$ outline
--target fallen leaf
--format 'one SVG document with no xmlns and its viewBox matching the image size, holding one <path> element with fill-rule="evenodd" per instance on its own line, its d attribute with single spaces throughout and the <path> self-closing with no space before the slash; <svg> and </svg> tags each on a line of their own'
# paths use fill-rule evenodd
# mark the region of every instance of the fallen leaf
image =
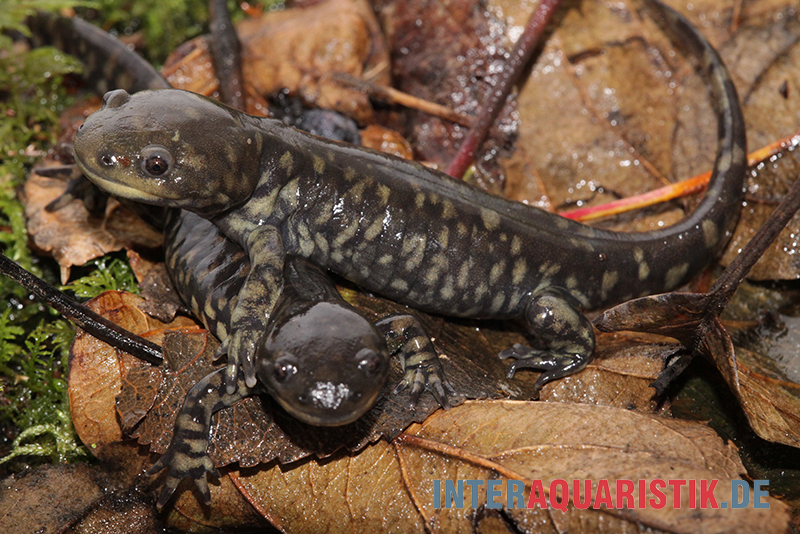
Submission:
<svg viewBox="0 0 800 534">
<path fill-rule="evenodd" d="M 29 534 L 33 532 L 56 532 L 61 528 L 72 523 L 81 516 L 86 508 L 97 501 L 103 496 L 105 489 L 94 477 L 92 468 L 85 464 L 64 465 L 45 466 L 22 476 L 5 478 L 0 485 L 0 528 L 7 534 Z M 66 487 L 72 488 L 67 499 L 61 490 Z"/>
<path fill-rule="evenodd" d="M 440 479 L 440 503 L 445 503 L 444 480 L 475 480 L 483 483 L 476 501 L 481 506 L 486 503 L 486 480 L 500 480 L 502 490 L 495 501 L 506 504 L 505 480 L 524 480 L 526 503 L 532 480 L 541 480 L 547 490 L 552 480 L 645 480 L 648 484 L 655 479 L 718 480 L 714 494 L 716 502 L 731 501 L 731 479 L 738 479 L 744 471 L 734 447 L 725 444 L 705 425 L 653 416 L 611 407 L 506 401 L 470 402 L 446 412 L 437 412 L 421 425 L 415 425 L 392 443 L 378 442 L 356 456 L 345 455 L 327 462 L 310 461 L 291 469 L 276 467 L 240 471 L 233 479 L 255 506 L 279 528 L 288 531 L 368 532 L 383 531 L 423 532 L 472 532 L 480 528 L 482 517 L 472 505 L 473 493 L 464 485 L 464 508 L 435 508 L 434 481 Z M 681 493 L 681 507 L 580 510 L 570 506 L 567 511 L 516 508 L 497 512 L 508 531 L 554 532 L 571 527 L 586 532 L 636 530 L 641 527 L 664 532 L 786 532 L 789 511 L 785 505 L 769 497 L 769 509 L 726 510 L 690 508 L 688 491 Z M 673 501 L 673 488 L 665 488 L 666 504 Z M 326 509 L 347 511 L 333 515 L 318 513 Z M 612 481 L 612 503 L 617 501 Z"/>
<path fill-rule="evenodd" d="M 738 368 L 739 395 L 743 409 L 753 430 L 763 439 L 800 448 L 800 384 L 792 382 L 759 364 L 759 360 L 756 355 L 737 346 L 736 353 Z"/>
<path fill-rule="evenodd" d="M 725 266 L 729 265 L 756 232 L 763 224 L 800 175 L 800 155 L 797 150 L 785 151 L 756 167 L 749 177 L 747 185 L 746 204 L 732 238 L 720 263 Z M 800 278 L 800 247 L 797 242 L 800 231 L 800 215 L 796 214 L 747 275 L 750 280 L 795 280 Z"/>
<path fill-rule="evenodd" d="M 742 348 L 735 350 L 730 336 L 718 318 L 708 314 L 708 302 L 710 298 L 707 294 L 669 293 L 629 301 L 606 311 L 594 324 L 605 332 L 624 330 L 653 333 L 678 338 L 686 349 L 682 352 L 705 356 L 713 361 L 739 402 L 753 430 L 763 439 L 795 447 L 800 447 L 800 385 L 791 382 L 760 364 L 756 356 Z"/>
<path fill-rule="evenodd" d="M 83 442 L 96 457 L 103 458 L 105 447 L 120 441 L 124 435 L 116 416 L 116 396 L 121 392 L 123 371 L 135 366 L 138 361 L 134 357 L 119 351 L 89 335 L 79 329 L 70 351 L 69 370 L 69 391 L 71 414 L 76 431 Z M 152 330 L 163 329 L 163 324 L 140 311 L 136 306 L 143 300 L 128 293 L 108 291 L 84 304 L 91 309 L 130 331 L 137 333 L 157 344 L 164 332 L 149 334 Z M 186 318 L 178 318 L 176 328 L 195 324 Z"/>
<path fill-rule="evenodd" d="M 61 209 L 49 213 L 43 208 L 65 192 L 67 184 L 64 180 L 42 177 L 32 172 L 24 186 L 24 202 L 28 233 L 37 249 L 54 257 L 61 267 L 61 283 L 67 283 L 71 266 L 86 264 L 90 260 L 127 247 L 157 248 L 161 246 L 163 236 L 113 199 L 109 201 L 108 212 L 115 212 L 113 217 L 100 218 L 89 213 L 80 200 L 76 199 Z"/>
<path fill-rule="evenodd" d="M 495 30 L 502 26 L 502 19 L 480 2 L 431 2 L 424 0 L 378 1 L 392 57 L 392 74 L 396 88 L 424 100 L 442 104 L 456 112 L 474 116 L 485 97 L 484 92 L 496 84 L 508 50 L 505 45 L 503 32 Z M 410 141 L 419 160 L 446 166 L 468 131 L 459 125 L 419 111 L 408 111 L 398 122 L 387 125 L 402 132 Z M 482 151 L 493 156 L 504 151 L 516 128 L 514 97 L 505 106 Z M 488 157 L 478 161 L 474 182 L 495 193 L 502 193 L 502 179 L 496 158 Z"/>
<path fill-rule="evenodd" d="M 247 86 L 252 93 L 264 97 L 284 89 L 299 96 L 310 105 L 338 111 L 363 123 L 372 123 L 372 109 L 365 93 L 342 86 L 331 77 L 332 72 L 341 72 L 360 77 L 365 72 L 376 68 L 378 83 L 388 83 L 386 67 L 389 61 L 378 26 L 371 8 L 359 0 L 328 0 L 310 7 L 269 12 L 257 18 L 244 20 L 237 25 L 237 33 L 241 42 L 243 71 Z M 193 49 L 188 55 L 185 50 L 165 63 L 165 75 L 172 86 L 210 95 L 216 90 L 217 84 L 214 75 L 207 43 L 201 42 L 207 37 L 201 37 L 188 47 Z"/>
</svg>

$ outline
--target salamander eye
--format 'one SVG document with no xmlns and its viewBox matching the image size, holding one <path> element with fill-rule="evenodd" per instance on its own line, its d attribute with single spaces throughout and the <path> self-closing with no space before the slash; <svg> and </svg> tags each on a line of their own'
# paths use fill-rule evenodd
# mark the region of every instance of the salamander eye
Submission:
<svg viewBox="0 0 800 534">
<path fill-rule="evenodd" d="M 273 373 L 277 382 L 282 383 L 286 381 L 298 372 L 298 369 L 293 360 L 293 357 L 289 356 L 281 356 L 273 363 Z"/>
<path fill-rule="evenodd" d="M 365 348 L 359 351 L 356 355 L 359 370 L 360 370 L 369 376 L 376 376 L 382 373 L 384 366 L 383 359 L 375 351 Z"/>
<path fill-rule="evenodd" d="M 141 153 L 142 169 L 149 177 L 159 177 L 165 174 L 171 170 L 173 162 L 172 156 L 166 148 L 160 145 L 149 145 L 143 149 Z"/>
</svg>

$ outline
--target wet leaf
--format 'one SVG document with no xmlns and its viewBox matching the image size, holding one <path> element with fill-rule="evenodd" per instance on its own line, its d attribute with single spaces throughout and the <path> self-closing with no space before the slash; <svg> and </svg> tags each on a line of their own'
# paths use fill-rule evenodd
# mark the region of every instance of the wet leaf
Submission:
<svg viewBox="0 0 800 534">
<path fill-rule="evenodd" d="M 69 524 L 79 517 L 87 507 L 99 500 L 104 493 L 104 489 L 92 475 L 92 469 L 86 465 L 64 465 L 43 467 L 22 477 L 4 479 L 0 485 L 0 529 L 9 534 L 28 534 L 32 532 L 56 532 L 59 528 Z M 64 499 L 64 495 L 61 490 L 66 487 L 72 488 L 68 499 Z"/>
<path fill-rule="evenodd" d="M 120 393 L 122 376 L 127 368 L 134 367 L 139 360 L 114 348 L 79 330 L 71 348 L 69 366 L 70 375 L 69 386 L 70 404 L 73 423 L 81 439 L 97 457 L 103 458 L 105 446 L 121 441 L 123 434 L 115 414 L 116 396 Z M 157 343 L 163 333 L 149 333 L 154 330 L 164 328 L 163 323 L 146 315 L 137 308 L 140 298 L 126 293 L 116 292 L 107 292 L 85 303 L 91 309 L 129 330 Z M 185 318 L 178 318 L 176 327 L 185 326 L 193 323 Z"/>
<path fill-rule="evenodd" d="M 755 354 L 737 347 L 736 352 L 738 367 L 739 394 L 743 408 L 754 431 L 763 439 L 800 448 L 800 385 L 790 381 L 761 364 Z"/>
<path fill-rule="evenodd" d="M 277 467 L 242 471 L 233 479 L 264 514 L 277 519 L 276 526 L 289 531 L 301 529 L 334 532 L 406 531 L 472 532 L 483 516 L 470 506 L 472 495 L 465 485 L 465 508 L 435 509 L 434 480 L 526 480 L 525 500 L 529 494 L 530 480 L 541 480 L 546 489 L 552 480 L 654 480 L 660 477 L 719 481 L 714 492 L 717 501 L 730 501 L 730 481 L 744 471 L 733 446 L 725 444 L 704 425 L 646 415 L 610 407 L 503 401 L 470 402 L 447 412 L 438 412 L 421 425 L 416 425 L 392 443 L 378 442 L 356 456 L 343 456 L 324 463 L 310 461 L 290 470 Z M 766 532 L 785 532 L 789 514 L 784 504 L 770 499 L 770 510 L 692 510 L 687 507 L 689 496 L 682 492 L 682 509 L 579 510 L 570 507 L 565 515 L 561 511 L 515 508 L 498 517 L 510 531 L 553 532 L 578 528 L 581 532 L 634 531 L 642 527 L 668 532 L 749 532 L 755 529 Z M 316 512 L 321 509 L 348 510 L 334 517 Z M 486 504 L 485 483 L 476 502 Z M 506 492 L 502 490 L 497 502 L 506 503 Z M 668 503 L 672 501 L 672 491 L 665 491 Z"/>
<path fill-rule="evenodd" d="M 185 313 L 190 313 L 187 307 L 181 300 L 172 283 L 164 263 L 153 263 L 144 259 L 136 252 L 128 249 L 128 258 L 138 282 L 140 293 L 145 302 L 138 304 L 139 309 L 165 323 L 172 321 L 179 310 Z"/>
<path fill-rule="evenodd" d="M 0 482 L 0 527 L 8 534 L 50 533 L 63 532 L 108 534 L 114 532 L 125 532 L 135 534 L 148 534 L 162 531 L 162 524 L 148 498 L 131 488 L 135 477 L 142 468 L 146 455 L 138 454 L 135 448 L 115 446 L 108 463 L 91 466 L 84 464 L 43 466 L 17 477 L 10 477 Z M 115 492 L 108 492 L 109 487 L 115 488 Z"/>
<path fill-rule="evenodd" d="M 737 398 L 754 431 L 763 439 L 800 448 L 800 385 L 791 382 L 763 365 L 748 351 L 734 347 L 729 335 L 718 318 L 708 312 L 709 296 L 705 294 L 669 293 L 626 302 L 607 311 L 594 324 L 603 331 L 627 330 L 660 334 L 677 338 L 687 348 L 682 352 L 702 355 L 713 361 Z M 666 387 L 669 379 L 658 387 Z"/>
<path fill-rule="evenodd" d="M 752 173 L 747 184 L 746 204 L 729 245 L 721 261 L 722 265 L 729 265 L 755 232 L 766 220 L 800 174 L 800 155 L 797 150 L 784 152 L 757 167 Z M 796 215 L 747 275 L 750 280 L 795 280 L 800 278 L 800 216 Z"/>
<path fill-rule="evenodd" d="M 502 31 L 497 31 L 502 24 L 495 15 L 480 2 L 469 1 L 455 2 L 431 2 L 423 0 L 383 1 L 375 2 L 383 15 L 382 20 L 388 36 L 392 55 L 392 73 L 396 88 L 428 101 L 435 102 L 467 115 L 474 115 L 483 100 L 484 91 L 496 83 L 507 52 Z M 404 133 L 413 145 L 418 159 L 444 165 L 452 158 L 466 132 L 464 128 L 451 122 L 420 112 L 412 111 L 390 126 Z M 505 149 L 516 127 L 513 115 L 515 104 L 511 102 L 506 105 L 483 150 L 492 155 Z M 503 191 L 496 158 L 488 157 L 481 161 L 475 180 L 482 186 L 496 193 Z"/>
</svg>

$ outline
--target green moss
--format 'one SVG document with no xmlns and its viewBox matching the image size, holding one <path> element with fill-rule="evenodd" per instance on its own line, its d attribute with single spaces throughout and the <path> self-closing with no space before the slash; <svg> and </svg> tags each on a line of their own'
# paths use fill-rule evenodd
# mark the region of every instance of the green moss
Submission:
<svg viewBox="0 0 800 534">
<path fill-rule="evenodd" d="M 143 33 L 146 45 L 145 57 L 156 64 L 162 64 L 170 52 L 182 43 L 206 31 L 206 23 L 208 19 L 207 0 L 98 0 L 96 9 L 84 9 L 79 11 L 84 18 L 100 26 L 105 30 L 123 36 L 139 31 Z"/>
<path fill-rule="evenodd" d="M 169 54 L 181 44 L 201 34 L 208 32 L 208 0 L 97 0 L 97 9 L 87 9 L 79 10 L 84 17 L 108 31 L 115 32 L 119 35 L 128 35 L 139 30 L 143 33 L 146 46 L 145 57 L 156 65 L 162 64 Z M 244 18 L 244 14 L 235 0 L 229 0 L 228 5 L 234 21 Z M 261 3 L 268 5 L 276 5 L 283 2 L 273 0 Z"/>
<path fill-rule="evenodd" d="M 29 298 L 29 292 L 4 276 L 0 276 L 0 427 L 16 437 L 11 450 L 0 450 L 1 465 L 13 459 L 29 463 L 36 458 L 58 461 L 74 460 L 88 455 L 76 436 L 69 417 L 66 377 L 68 349 L 74 334 L 74 328 L 41 303 Z M 29 249 L 23 209 L 15 194 L 31 167 L 55 141 L 58 117 L 72 102 L 62 84 L 63 76 L 80 70 L 80 62 L 51 47 L 26 51 L 0 32 L 0 250 L 23 267 L 53 284 L 57 283 L 58 269 L 52 261 L 35 258 Z M 51 11 L 80 4 L 79 12 L 105 29 L 124 34 L 141 31 L 148 49 L 145 56 L 159 63 L 179 44 L 207 30 L 207 0 L 104 0 L 79 2 L 67 0 L 0 0 L 0 30 L 12 30 L 28 34 L 23 19 L 36 9 Z M 81 297 L 92 297 L 108 289 L 135 291 L 136 286 L 129 265 L 119 258 L 108 257 L 92 262 L 96 269 L 67 286 Z M 235 18 L 244 16 L 232 0 L 230 6 Z"/>
<path fill-rule="evenodd" d="M 87 264 L 96 267 L 87 275 L 77 279 L 60 288 L 63 291 L 71 291 L 77 296 L 83 298 L 93 298 L 106 291 L 117 290 L 138 294 L 139 290 L 131 267 L 128 262 L 109 256 L 87 262 Z"/>
<path fill-rule="evenodd" d="M 13 323 L 9 309 L 0 315 L 0 393 L 6 402 L 0 402 L 0 421 L 12 424 L 21 430 L 14 442 L 12 452 L 0 460 L 0 464 L 21 456 L 44 456 L 55 462 L 71 461 L 88 456 L 88 451 L 79 443 L 69 416 L 69 403 L 67 393 L 66 371 L 69 348 L 75 333 L 71 325 L 62 319 L 52 318 L 42 321 L 26 336 L 23 328 Z"/>
<path fill-rule="evenodd" d="M 68 322 L 58 318 L 43 305 L 29 298 L 29 292 L 6 277 L 0 276 L 0 425 L 13 434 L 18 433 L 13 450 L 0 464 L 15 456 L 43 455 L 54 462 L 72 459 L 86 455 L 70 423 L 65 378 L 68 348 L 75 331 Z M 62 81 L 64 74 L 79 71 L 79 62 L 50 47 L 26 51 L 13 43 L 7 35 L 0 35 L 0 169 L 0 246 L 5 254 L 28 270 L 53 282 L 56 269 L 44 268 L 27 247 L 28 239 L 25 227 L 24 210 L 15 192 L 33 163 L 40 158 L 54 141 L 58 116 L 69 103 Z M 24 17 L 35 9 L 51 10 L 73 4 L 63 0 L 6 0 L 0 3 L 0 29 L 25 32 Z"/>
</svg>

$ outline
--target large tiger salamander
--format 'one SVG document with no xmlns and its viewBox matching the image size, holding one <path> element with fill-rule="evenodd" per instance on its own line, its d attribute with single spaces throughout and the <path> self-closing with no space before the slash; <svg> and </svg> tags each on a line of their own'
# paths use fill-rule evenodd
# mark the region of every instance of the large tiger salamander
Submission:
<svg viewBox="0 0 800 534">
<path fill-rule="evenodd" d="M 417 164 L 372 151 L 318 139 L 269 119 L 252 117 L 196 95 L 178 90 L 145 91 L 132 96 L 121 90 L 106 94 L 104 108 L 88 118 L 75 137 L 76 161 L 89 178 L 111 194 L 142 202 L 188 209 L 209 220 L 246 251 L 252 265 L 232 314 L 232 334 L 222 348 L 230 356 L 225 380 L 232 393 L 240 364 L 249 387 L 256 383 L 256 345 L 280 297 L 286 256 L 295 254 L 327 268 L 369 290 L 423 310 L 456 317 L 523 318 L 543 351 L 517 345 L 501 354 L 517 358 L 509 373 L 526 366 L 543 371 L 536 385 L 580 370 L 590 361 L 594 347 L 593 327 L 580 311 L 675 288 L 706 265 L 727 243 L 741 208 L 746 157 L 744 126 L 736 91 L 717 53 L 692 25 L 673 10 L 653 0 L 650 6 L 666 21 L 665 29 L 698 59 L 718 115 L 718 150 L 706 196 L 693 213 L 681 222 L 662 230 L 633 234 L 594 229 L 519 203 L 499 198 Z"/>
<path fill-rule="evenodd" d="M 191 476 L 208 502 L 209 495 L 205 472 L 216 470 L 206 453 L 213 414 L 247 396 L 266 392 L 298 420 L 312 425 L 335 426 L 351 423 L 363 415 L 373 404 L 384 383 L 388 366 L 387 344 L 398 353 L 405 374 L 395 391 L 409 387 L 412 404 L 427 387 L 442 406 L 448 407 L 453 390 L 441 378 L 441 366 L 433 346 L 417 319 L 410 315 L 391 315 L 371 324 L 340 297 L 328 275 L 302 258 L 289 258 L 285 267 L 285 286 L 278 307 L 267 328 L 267 341 L 256 354 L 260 383 L 251 389 L 238 380 L 233 394 L 223 390 L 220 372 L 212 373 L 191 389 L 176 421 L 174 435 L 167 453 L 150 469 L 153 474 L 168 466 L 169 471 L 157 503 L 163 507 L 182 478 Z M 187 211 L 171 210 L 165 233 L 167 267 L 181 297 L 221 341 L 227 338 L 231 311 L 250 265 L 242 249 L 220 234 L 213 224 Z M 46 41 L 79 55 L 93 75 L 91 81 L 99 86 L 125 87 L 133 91 L 148 88 L 169 88 L 169 84 L 145 61 L 108 34 L 80 20 L 40 14 L 27 21 L 38 42 Z M 350 130 L 330 127 L 338 118 L 321 109 L 306 114 L 302 124 L 337 135 Z M 160 216 L 151 222 L 159 225 Z"/>
</svg>

